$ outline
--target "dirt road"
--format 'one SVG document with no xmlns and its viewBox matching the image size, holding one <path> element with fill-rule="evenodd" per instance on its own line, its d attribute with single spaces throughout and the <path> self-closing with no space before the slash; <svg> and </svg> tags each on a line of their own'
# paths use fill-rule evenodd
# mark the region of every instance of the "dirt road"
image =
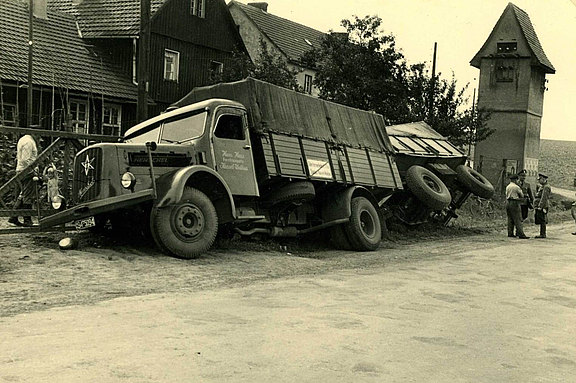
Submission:
<svg viewBox="0 0 576 383">
<path fill-rule="evenodd" d="M 0 318 L 0 382 L 459 382 L 576 382 L 576 237 L 570 234 L 573 224 L 551 226 L 550 239 L 525 241 L 484 234 L 415 243 L 388 244 L 377 253 L 350 254 L 325 251 L 292 256 L 284 252 L 240 253 L 217 259 L 217 253 L 193 263 L 145 254 L 131 260 L 120 257 L 107 261 L 108 254 L 93 255 L 92 268 L 108 262 L 115 275 L 101 270 L 88 270 L 85 250 L 65 256 L 52 249 L 19 261 L 35 268 L 43 264 L 33 262 L 44 257 L 68 257 L 69 264 L 61 270 L 82 264 L 90 282 L 82 285 L 91 292 L 83 295 L 71 278 L 70 288 L 80 305 L 72 306 L 53 294 L 40 307 L 50 305 L 59 307 L 15 315 L 23 310 L 15 303 L 3 305 L 5 316 Z M 107 285 L 112 293 L 129 284 L 138 295 L 148 280 L 151 294 L 113 299 L 101 297 L 95 285 Z M 156 273 L 163 277 L 164 284 L 178 287 L 161 289 Z M 50 284 L 56 272 L 50 271 L 45 284 Z M 4 288 L 11 277 L 4 272 Z M 135 274 L 141 274 L 141 284 L 137 283 Z M 162 265 L 164 270 L 148 270 Z M 101 280 L 91 279 L 100 272 Z M 228 268 L 240 268 L 237 274 Z M 184 288 L 187 282 L 196 288 Z M 66 296 L 66 285 L 60 292 Z"/>
</svg>

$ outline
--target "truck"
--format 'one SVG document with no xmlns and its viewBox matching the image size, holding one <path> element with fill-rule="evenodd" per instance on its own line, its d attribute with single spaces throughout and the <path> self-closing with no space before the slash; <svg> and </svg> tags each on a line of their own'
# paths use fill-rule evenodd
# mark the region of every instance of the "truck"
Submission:
<svg viewBox="0 0 576 383">
<path fill-rule="evenodd" d="M 196 88 L 162 114 L 130 128 L 119 143 L 102 143 L 89 146 L 77 153 L 74 163 L 72 198 L 68 208 L 40 220 L 40 227 L 48 227 L 73 221 L 78 229 L 97 227 L 105 222 L 141 224 L 162 251 L 173 256 L 191 258 L 204 253 L 212 246 L 218 233 L 233 232 L 246 236 L 261 234 L 277 237 L 291 237 L 327 230 L 337 247 L 362 251 L 375 250 L 379 246 L 384 229 L 385 207 L 405 200 L 396 196 L 413 195 L 399 171 L 396 148 L 391 144 L 382 115 L 322 100 L 250 78 L 239 81 Z M 420 199 L 430 198 L 421 189 L 432 195 L 443 194 L 443 203 L 424 210 L 443 210 L 451 203 L 450 194 L 441 180 L 425 167 L 414 165 L 423 170 L 410 177 L 420 178 L 416 192 Z M 433 176 L 444 188 L 438 192 L 427 180 Z"/>
</svg>

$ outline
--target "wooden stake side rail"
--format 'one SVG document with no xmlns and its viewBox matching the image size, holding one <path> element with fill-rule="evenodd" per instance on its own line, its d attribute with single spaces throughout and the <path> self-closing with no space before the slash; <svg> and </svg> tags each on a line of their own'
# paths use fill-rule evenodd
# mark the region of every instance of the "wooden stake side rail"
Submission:
<svg viewBox="0 0 576 383">
<path fill-rule="evenodd" d="M 394 158 L 389 154 L 364 148 L 355 148 L 345 145 L 328 143 L 324 141 L 278 133 L 268 132 L 258 137 L 260 142 L 256 146 L 260 152 L 254 154 L 264 160 L 264 168 L 267 178 L 277 176 L 347 184 L 356 184 L 365 186 L 392 189 L 402 189 L 403 187 Z"/>
</svg>

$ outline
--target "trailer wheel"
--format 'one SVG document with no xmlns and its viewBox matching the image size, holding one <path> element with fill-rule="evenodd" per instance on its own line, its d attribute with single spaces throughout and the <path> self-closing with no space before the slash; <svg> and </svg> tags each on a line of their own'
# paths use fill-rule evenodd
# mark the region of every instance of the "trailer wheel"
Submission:
<svg viewBox="0 0 576 383">
<path fill-rule="evenodd" d="M 208 250 L 214 243 L 218 230 L 218 217 L 214 206 L 208 197 L 200 191 L 187 186 L 179 203 L 163 208 L 152 208 L 150 225 L 153 237 L 158 246 L 162 250 L 178 257 L 189 259 L 200 255 Z"/>
<path fill-rule="evenodd" d="M 479 197 L 483 198 L 488 199 L 492 197 L 494 193 L 494 188 L 490 181 L 483 176 L 482 174 L 471 168 L 467 166 L 463 165 L 459 165 L 456 169 L 458 181 L 469 191 Z"/>
<path fill-rule="evenodd" d="M 354 249 L 352 245 L 344 228 L 345 224 L 341 224 L 333 227 L 329 229 L 330 242 L 334 245 L 335 248 L 342 250 L 352 250 Z"/>
<path fill-rule="evenodd" d="M 353 249 L 360 251 L 373 251 L 377 249 L 381 241 L 382 235 L 381 225 L 379 215 L 373 204 L 367 199 L 363 197 L 354 197 L 351 203 L 351 211 L 350 222 L 344 226 L 345 231 Z"/>
<path fill-rule="evenodd" d="M 424 205 L 434 210 L 441 210 L 449 206 L 451 199 L 451 195 L 445 184 L 433 173 L 429 170 L 421 166 L 413 165 L 408 170 L 406 173 L 406 180 L 408 188 Z"/>
</svg>

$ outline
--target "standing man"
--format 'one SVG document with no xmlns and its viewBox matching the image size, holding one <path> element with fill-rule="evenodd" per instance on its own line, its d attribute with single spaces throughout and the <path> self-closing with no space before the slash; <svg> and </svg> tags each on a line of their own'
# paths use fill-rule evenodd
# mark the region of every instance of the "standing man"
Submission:
<svg viewBox="0 0 576 383">
<path fill-rule="evenodd" d="M 523 201 L 520 203 L 521 211 L 521 215 L 523 222 L 528 216 L 528 211 L 533 208 L 534 196 L 531 186 L 526 180 L 527 170 L 525 169 L 518 173 L 519 181 L 518 185 L 522 190 L 524 197 Z"/>
<path fill-rule="evenodd" d="M 17 147 L 17 155 L 16 174 L 20 173 L 29 167 L 36 159 L 38 155 L 37 144 L 35 138 L 31 135 L 28 134 L 23 136 L 18 140 Z M 19 194 L 13 207 L 14 210 L 21 208 L 32 208 L 32 200 L 34 192 L 33 172 L 32 169 L 28 169 L 27 173 L 21 181 L 21 189 Z M 13 216 L 8 219 L 9 223 L 19 226 L 32 226 L 32 220 L 30 216 L 23 217 L 23 224 L 19 221 L 18 216 Z"/>
<path fill-rule="evenodd" d="M 547 176 L 539 172 L 538 179 L 539 184 L 537 187 L 534 203 L 535 213 L 535 224 L 540 226 L 540 234 L 534 238 L 546 238 L 546 225 L 548 222 L 547 215 L 549 207 L 549 199 L 551 192 L 551 188 L 547 182 L 548 176 Z"/>
<path fill-rule="evenodd" d="M 526 239 L 530 238 L 524 234 L 522 221 L 520 204 L 524 199 L 524 195 L 519 185 L 519 178 L 517 174 L 510 175 L 510 182 L 506 188 L 506 194 L 507 204 L 506 208 L 507 216 L 507 221 L 508 237 L 515 237 L 514 229 L 516 229 L 516 233 L 519 239 Z"/>
</svg>

